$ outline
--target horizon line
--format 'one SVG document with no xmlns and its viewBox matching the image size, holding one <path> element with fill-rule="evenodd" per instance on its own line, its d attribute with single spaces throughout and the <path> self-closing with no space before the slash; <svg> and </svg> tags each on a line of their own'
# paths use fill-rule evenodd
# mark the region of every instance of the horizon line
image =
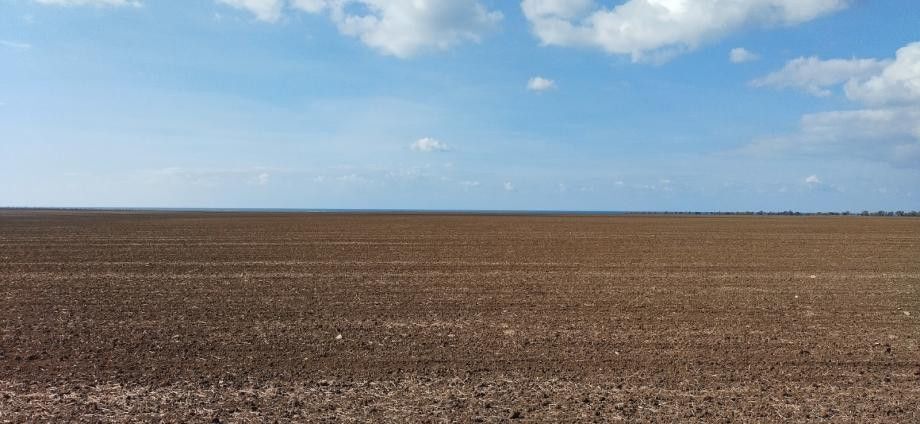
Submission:
<svg viewBox="0 0 920 424">
<path fill-rule="evenodd" d="M 920 216 L 920 211 L 908 210 L 888 211 L 890 210 L 834 211 L 758 210 L 695 211 L 691 210 L 564 210 L 542 209 L 435 209 L 413 208 L 287 208 L 231 207 L 71 207 L 45 206 L 0 206 L 0 211 L 77 211 L 100 212 L 196 212 L 229 213 L 239 212 L 248 213 L 296 213 L 319 214 L 349 213 L 356 214 L 462 214 L 533 215 L 742 215 L 765 216 L 787 216 L 791 215 L 806 216 L 822 215 L 843 216 Z"/>
</svg>

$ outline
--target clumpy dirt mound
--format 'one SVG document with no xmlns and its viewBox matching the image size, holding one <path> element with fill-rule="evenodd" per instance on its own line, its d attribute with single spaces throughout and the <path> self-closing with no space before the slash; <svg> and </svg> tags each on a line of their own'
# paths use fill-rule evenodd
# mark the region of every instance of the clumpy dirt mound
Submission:
<svg viewBox="0 0 920 424">
<path fill-rule="evenodd" d="M 836 422 L 920 422 L 920 220 L 850 217 L 601 217 L 319 214 L 139 213 L 0 211 L 0 421 L 368 421 L 721 421 L 829 420 Z"/>
</svg>

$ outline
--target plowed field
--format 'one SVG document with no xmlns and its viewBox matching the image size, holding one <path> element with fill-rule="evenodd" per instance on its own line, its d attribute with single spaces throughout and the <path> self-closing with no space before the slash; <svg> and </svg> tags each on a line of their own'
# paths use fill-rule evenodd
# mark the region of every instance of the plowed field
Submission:
<svg viewBox="0 0 920 424">
<path fill-rule="evenodd" d="M 485 421 L 747 421 L 920 422 L 920 219 L 906 218 L 823 217 L 531 216 L 352 214 L 21 211 L 0 211 L 0 422 L 65 421 Z"/>
</svg>

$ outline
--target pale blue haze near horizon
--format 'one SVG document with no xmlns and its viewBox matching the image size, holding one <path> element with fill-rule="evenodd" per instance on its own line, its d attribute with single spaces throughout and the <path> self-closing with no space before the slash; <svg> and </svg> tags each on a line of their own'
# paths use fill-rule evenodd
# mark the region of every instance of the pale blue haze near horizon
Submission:
<svg viewBox="0 0 920 424">
<path fill-rule="evenodd" d="M 762 210 L 841 211 L 920 209 L 920 43 L 920 3 L 910 0 L 618 0 L 448 0 L 0 0 L 0 206 L 433 209 L 512 210 Z"/>
</svg>

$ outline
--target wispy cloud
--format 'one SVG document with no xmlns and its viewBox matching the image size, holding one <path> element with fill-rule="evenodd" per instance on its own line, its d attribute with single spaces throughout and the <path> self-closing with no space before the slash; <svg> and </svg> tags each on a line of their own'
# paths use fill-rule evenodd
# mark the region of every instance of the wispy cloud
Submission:
<svg viewBox="0 0 920 424">
<path fill-rule="evenodd" d="M 750 82 L 755 87 L 790 88 L 801 89 L 813 95 L 821 97 L 832 94 L 828 87 L 835 86 L 853 79 L 861 79 L 878 73 L 891 62 L 885 60 L 871 59 L 835 59 L 823 60 L 817 57 L 801 57 L 788 62 L 782 69 Z"/>
<path fill-rule="evenodd" d="M 465 190 L 469 190 L 480 186 L 480 182 L 478 181 L 463 181 L 459 182 L 460 186 Z"/>
<path fill-rule="evenodd" d="M 138 7 L 142 6 L 142 2 L 139 0 L 33 0 L 37 3 L 46 5 L 63 6 L 114 6 L 112 7 L 125 6 Z"/>
<path fill-rule="evenodd" d="M 8 40 L 0 40 L 0 46 L 13 49 L 20 50 L 27 50 L 32 48 L 32 45 L 28 43 L 14 41 Z"/>
<path fill-rule="evenodd" d="M 269 173 L 264 172 L 256 176 L 256 183 L 259 185 L 266 185 L 269 183 L 271 176 Z"/>
<path fill-rule="evenodd" d="M 281 17 L 284 4 L 281 0 L 216 0 L 219 2 L 235 8 L 248 10 L 251 13 L 259 20 L 267 22 L 277 22 Z"/>
<path fill-rule="evenodd" d="M 735 48 L 730 51 L 729 56 L 730 62 L 737 64 L 759 60 L 760 56 L 744 48 Z"/>
<path fill-rule="evenodd" d="M 243 185 L 268 185 L 272 175 L 265 169 L 261 168 L 239 169 L 221 169 L 168 167 L 159 169 L 142 171 L 141 173 L 149 183 L 174 183 L 209 187 Z"/>
</svg>

